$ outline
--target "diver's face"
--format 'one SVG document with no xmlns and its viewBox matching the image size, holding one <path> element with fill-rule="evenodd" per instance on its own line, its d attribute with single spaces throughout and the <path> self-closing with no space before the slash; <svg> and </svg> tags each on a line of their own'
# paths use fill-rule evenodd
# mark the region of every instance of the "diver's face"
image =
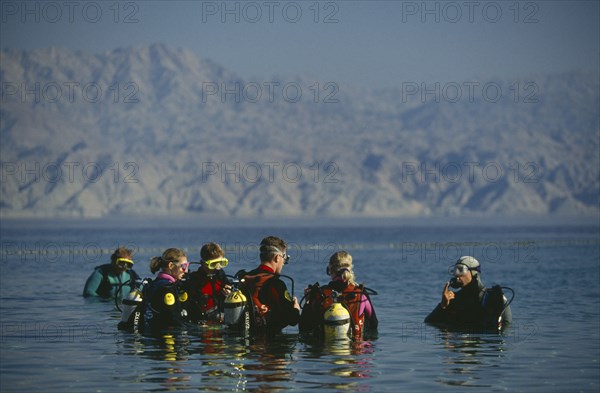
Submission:
<svg viewBox="0 0 600 393">
<path fill-rule="evenodd" d="M 122 257 L 117 259 L 117 260 L 114 264 L 115 269 L 119 275 L 126 271 L 131 269 L 133 265 L 132 258 L 131 256 L 125 256 L 127 257 Z"/>
<path fill-rule="evenodd" d="M 464 287 L 470 283 L 473 279 L 472 273 L 471 272 L 465 265 L 459 264 L 455 267 L 454 271 L 454 275 L 458 284 L 461 286 L 459 287 Z"/>
<path fill-rule="evenodd" d="M 275 269 L 275 273 L 280 274 L 282 273 L 283 267 L 287 262 L 286 257 L 286 249 L 283 249 L 282 252 L 284 254 L 276 254 L 275 261 L 276 262 Z"/>
<path fill-rule="evenodd" d="M 472 281 L 473 277 L 472 278 L 472 274 L 470 271 L 465 274 L 461 276 L 456 277 L 457 281 L 457 282 L 461 284 L 460 286 L 463 287 L 467 286 Z"/>
<path fill-rule="evenodd" d="M 168 274 L 169 274 L 176 279 L 179 280 L 183 279 L 184 276 L 187 271 L 189 264 L 187 260 L 187 257 L 181 257 L 178 261 L 177 263 L 170 262 Z"/>
</svg>

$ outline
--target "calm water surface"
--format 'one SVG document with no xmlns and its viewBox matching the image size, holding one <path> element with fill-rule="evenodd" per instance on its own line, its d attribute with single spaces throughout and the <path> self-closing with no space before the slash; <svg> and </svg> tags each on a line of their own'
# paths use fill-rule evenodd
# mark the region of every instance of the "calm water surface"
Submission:
<svg viewBox="0 0 600 393">
<path fill-rule="evenodd" d="M 337 226 L 197 228 L 189 225 L 160 228 L 71 224 L 57 228 L 49 224 L 11 223 L 1 227 L 0 302 L 0 392 L 258 391 L 356 391 L 360 392 L 519 391 L 598 391 L 600 384 L 600 248 L 598 227 L 465 227 Z M 332 252 L 345 248 L 354 256 L 357 279 L 379 293 L 373 299 L 380 322 L 379 336 L 375 341 L 323 343 L 301 341 L 295 327 L 287 328 L 281 337 L 267 341 L 244 339 L 221 329 L 198 327 L 174 336 L 147 338 L 116 331 L 116 325 L 120 316 L 113 303 L 84 299 L 81 294 L 86 279 L 95 266 L 106 262 L 115 246 L 125 243 L 136 250 L 136 269 L 140 275 L 149 277 L 148 258 L 171 246 L 186 248 L 191 260 L 198 260 L 200 245 L 211 240 L 223 244 L 230 261 L 227 273 L 256 266 L 256 245 L 262 237 L 273 234 L 285 238 L 293 261 L 283 271 L 294 279 L 294 294 L 299 297 L 307 284 L 326 281 L 325 264 Z M 461 255 L 475 255 L 483 265 L 482 279 L 489 286 L 498 283 L 513 288 L 516 294 L 512 306 L 514 325 L 501 335 L 446 332 L 421 323 L 439 300 L 449 266 Z"/>
</svg>

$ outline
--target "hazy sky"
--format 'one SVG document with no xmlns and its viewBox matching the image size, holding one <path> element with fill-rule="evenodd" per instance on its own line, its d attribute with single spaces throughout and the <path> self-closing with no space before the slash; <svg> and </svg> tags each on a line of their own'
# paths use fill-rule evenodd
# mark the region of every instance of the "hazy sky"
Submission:
<svg viewBox="0 0 600 393">
<path fill-rule="evenodd" d="M 7 1 L 1 0 L 1 48 L 26 49 L 55 46 L 98 52 L 145 43 L 162 43 L 191 50 L 246 78 L 265 78 L 276 74 L 284 76 L 305 75 L 321 80 L 360 86 L 385 87 L 420 81 L 461 82 L 469 79 L 499 77 L 507 78 L 526 77 L 533 74 L 565 71 L 577 69 L 596 70 L 600 68 L 600 1 L 356 1 L 259 1 L 253 2 L 223 1 Z"/>
</svg>

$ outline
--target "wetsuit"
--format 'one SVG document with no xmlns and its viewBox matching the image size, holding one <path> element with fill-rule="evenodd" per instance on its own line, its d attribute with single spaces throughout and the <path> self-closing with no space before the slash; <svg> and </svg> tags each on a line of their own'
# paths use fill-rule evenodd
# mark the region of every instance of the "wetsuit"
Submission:
<svg viewBox="0 0 600 393">
<path fill-rule="evenodd" d="M 425 319 L 425 323 L 428 323 L 450 327 L 479 329 L 497 329 L 498 317 L 501 313 L 504 325 L 510 323 L 512 318 L 510 307 L 504 308 L 504 300 L 501 290 L 487 290 L 479 279 L 473 279 L 469 284 L 457 292 L 446 308 L 442 308 L 441 302 Z"/>
<path fill-rule="evenodd" d="M 261 264 L 259 267 L 243 275 L 245 291 L 251 296 L 255 309 L 255 314 L 264 320 L 264 332 L 268 335 L 280 332 L 284 327 L 297 325 L 299 318 L 299 310 L 295 308 L 293 300 L 289 293 L 285 283 L 279 277 L 270 267 Z M 260 312 L 261 305 L 266 306 L 267 310 L 265 313 Z"/>
<path fill-rule="evenodd" d="M 183 326 L 186 320 L 184 305 L 188 299 L 187 293 L 179 288 L 178 284 L 174 278 L 167 274 L 160 272 L 156 279 L 144 287 L 142 308 L 143 328 L 144 333 L 153 333 Z"/>
<path fill-rule="evenodd" d="M 186 308 L 189 320 L 192 322 L 204 321 L 217 322 L 222 322 L 222 315 L 224 311 L 224 301 L 226 297 L 223 293 L 222 290 L 225 285 L 231 284 L 223 270 L 217 270 L 212 274 L 207 274 L 201 266 L 197 271 L 190 273 L 186 280 L 182 283 L 182 287 L 189 294 L 189 298 Z"/>
<path fill-rule="evenodd" d="M 86 282 L 83 292 L 83 297 L 101 297 L 107 299 L 114 298 L 117 292 L 123 283 L 129 281 L 129 284 L 122 287 L 119 295 L 124 298 L 129 292 L 133 290 L 135 286 L 135 281 L 140 278 L 134 270 L 126 270 L 119 274 L 113 264 L 105 264 L 96 267 L 94 271 L 89 277 Z"/>
</svg>

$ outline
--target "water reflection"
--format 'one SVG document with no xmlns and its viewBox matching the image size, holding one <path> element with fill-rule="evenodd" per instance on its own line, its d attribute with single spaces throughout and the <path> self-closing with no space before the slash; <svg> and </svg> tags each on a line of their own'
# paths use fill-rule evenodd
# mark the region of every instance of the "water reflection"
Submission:
<svg viewBox="0 0 600 393">
<path fill-rule="evenodd" d="M 201 338 L 200 345 L 193 345 L 202 365 L 200 372 L 202 379 L 203 390 L 220 390 L 227 389 L 265 392 L 283 390 L 289 390 L 293 387 L 295 357 L 297 341 L 297 335 L 282 335 L 267 339 L 252 339 L 231 334 L 226 330 L 222 330 L 209 338 L 205 336 Z"/>
<path fill-rule="evenodd" d="M 320 382 L 314 387 L 321 388 L 327 388 L 339 390 L 367 391 L 372 389 L 367 382 L 371 377 L 374 368 L 372 356 L 375 350 L 375 345 L 373 341 L 338 340 L 324 341 L 312 340 L 305 342 L 305 356 L 310 361 L 317 363 L 317 367 L 306 371 L 309 377 Z M 314 381 L 309 382 L 314 385 Z"/>
<path fill-rule="evenodd" d="M 145 390 L 195 390 L 200 389 L 208 391 L 237 390 L 268 392 L 310 387 L 327 389 L 361 391 L 372 390 L 367 382 L 373 375 L 374 367 L 372 357 L 375 350 L 374 342 L 345 340 L 308 342 L 299 339 L 298 334 L 284 334 L 266 339 L 261 339 L 239 336 L 219 326 L 203 326 L 195 329 L 152 337 L 119 332 L 117 336 L 117 355 L 142 357 L 151 361 L 131 363 L 143 365 L 139 373 L 134 368 L 115 378 L 121 381 L 136 381 Z"/>
<path fill-rule="evenodd" d="M 151 390 L 167 388 L 171 390 L 198 388 L 209 391 L 232 390 L 259 391 L 269 391 L 288 390 L 292 388 L 295 374 L 294 367 L 298 341 L 297 335 L 281 335 L 275 338 L 265 339 L 251 339 L 230 334 L 221 327 L 199 327 L 198 329 L 190 330 L 176 334 L 166 334 L 155 338 L 127 333 L 121 333 L 121 339 L 117 339 L 117 354 L 143 357 L 153 360 L 151 370 L 136 381 L 154 384 Z M 132 376 L 121 376 L 117 378 L 130 380 Z"/>
<path fill-rule="evenodd" d="M 450 386 L 479 387 L 498 387 L 490 372 L 490 368 L 498 367 L 502 363 L 497 361 L 505 356 L 506 349 L 505 334 L 468 333 L 442 330 L 439 334 L 439 346 L 445 348 L 445 355 L 441 363 L 445 365 L 443 375 L 436 381 L 442 384 Z"/>
<path fill-rule="evenodd" d="M 266 392 L 290 389 L 295 375 L 294 369 L 297 340 L 297 335 L 292 335 L 282 334 L 274 338 L 266 339 L 265 338 L 252 340 L 247 347 L 248 352 L 246 358 L 247 362 L 244 367 L 248 383 L 247 387 L 249 391 L 264 391 Z"/>
<path fill-rule="evenodd" d="M 143 374 L 139 375 L 134 370 L 129 370 L 115 379 L 133 381 L 137 383 L 149 383 L 154 386 L 154 390 L 177 390 L 190 388 L 189 382 L 192 378 L 183 366 L 190 356 L 188 351 L 191 341 L 186 332 L 169 333 L 153 337 L 146 337 L 138 334 L 120 333 L 122 340 L 117 338 L 117 354 L 139 356 L 152 360 L 152 365 L 149 369 L 145 369 Z M 133 375 L 126 374 L 133 371 Z M 162 387 L 157 389 L 156 385 Z M 138 364 L 133 361 L 133 365 Z"/>
</svg>

